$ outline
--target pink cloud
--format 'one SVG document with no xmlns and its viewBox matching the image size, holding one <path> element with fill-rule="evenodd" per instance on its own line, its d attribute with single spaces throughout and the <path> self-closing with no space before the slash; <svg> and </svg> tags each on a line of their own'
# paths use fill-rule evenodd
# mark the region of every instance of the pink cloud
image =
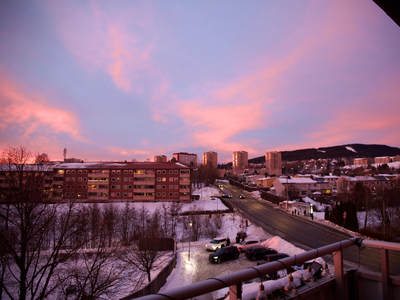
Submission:
<svg viewBox="0 0 400 300">
<path fill-rule="evenodd" d="M 140 37 L 144 31 L 149 30 L 149 22 L 143 14 L 130 8 L 108 11 L 102 8 L 100 3 L 92 2 L 87 7 L 74 3 L 55 4 L 50 2 L 48 8 L 52 12 L 56 29 L 65 46 L 89 72 L 101 70 L 109 75 L 116 86 L 126 92 L 130 92 L 134 88 L 140 90 L 135 84 L 139 76 L 152 71 L 153 66 L 150 60 L 150 54 L 153 46 L 151 39 L 145 44 Z"/>
<path fill-rule="evenodd" d="M 362 140 L 371 143 L 376 143 L 380 142 L 389 143 L 393 145 L 400 145 L 400 136 L 398 133 L 400 126 L 400 120 L 398 116 L 400 109 L 400 100 L 399 102 L 400 88 L 398 84 L 400 80 L 400 75 L 391 79 L 391 81 L 385 82 L 374 90 L 372 90 L 363 99 L 358 99 L 351 104 L 344 110 L 338 112 L 333 120 L 328 122 L 322 126 L 322 130 L 311 132 L 308 136 L 313 140 L 317 140 L 322 145 L 332 145 L 354 141 Z"/>
<path fill-rule="evenodd" d="M 150 151 L 146 150 L 138 149 L 129 149 L 121 148 L 110 146 L 111 147 L 107 147 L 107 150 L 111 152 L 114 155 L 126 157 L 128 156 L 132 156 L 133 158 L 136 156 L 141 156 L 152 155 Z"/>
<path fill-rule="evenodd" d="M 82 137 L 80 136 L 79 123 L 75 115 L 72 113 L 56 107 L 44 98 L 39 95 L 24 91 L 25 87 L 19 85 L 0 74 L 0 101 L 2 108 L 0 111 L 0 130 L 5 131 L 11 128 L 20 127 L 23 131 L 23 135 L 27 137 L 33 133 L 39 131 L 39 127 L 43 127 L 54 133 L 66 133 L 76 140 L 82 141 Z"/>
</svg>

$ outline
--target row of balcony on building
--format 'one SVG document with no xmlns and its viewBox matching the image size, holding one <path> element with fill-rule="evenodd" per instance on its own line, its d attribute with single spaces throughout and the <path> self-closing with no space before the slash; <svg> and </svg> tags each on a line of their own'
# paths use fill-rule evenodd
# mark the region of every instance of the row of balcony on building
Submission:
<svg viewBox="0 0 400 300">
<path fill-rule="evenodd" d="M 112 162 L 85 163 L 61 163 L 43 166 L 39 173 L 45 173 L 44 189 L 48 191 L 54 200 L 63 200 L 72 199 L 93 200 L 150 201 L 176 201 L 189 202 L 191 198 L 191 175 L 192 169 L 179 163 L 129 162 L 120 163 Z M 10 167 L 7 171 L 7 167 L 3 165 L 1 170 L 0 179 L 0 184 L 3 188 L 7 183 L 6 176 L 13 172 L 20 172 L 21 168 Z M 35 165 L 26 165 L 24 171 L 27 175 L 33 172 Z M 39 172 L 37 165 L 34 172 Z"/>
</svg>

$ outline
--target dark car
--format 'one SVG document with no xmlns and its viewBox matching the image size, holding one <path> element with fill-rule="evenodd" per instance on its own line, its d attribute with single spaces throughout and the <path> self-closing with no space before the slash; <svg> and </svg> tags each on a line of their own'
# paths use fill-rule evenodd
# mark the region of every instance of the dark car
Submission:
<svg viewBox="0 0 400 300">
<path fill-rule="evenodd" d="M 225 194 L 220 197 L 224 198 L 232 198 L 232 196 L 227 194 Z"/>
<path fill-rule="evenodd" d="M 253 261 L 257 260 L 264 259 L 265 255 L 278 253 L 275 249 L 269 248 L 267 248 L 263 246 L 253 246 L 255 247 L 248 248 L 245 253 L 245 256 L 249 259 Z"/>
<path fill-rule="evenodd" d="M 238 259 L 240 254 L 237 248 L 238 247 L 232 246 L 227 246 L 229 247 L 225 247 L 218 250 L 216 252 L 209 255 L 209 260 L 210 262 L 214 262 L 219 264 L 224 261 L 235 259 Z"/>
<path fill-rule="evenodd" d="M 267 262 L 279 260 L 286 257 L 288 257 L 290 256 L 285 253 L 277 253 L 273 254 L 268 254 L 264 256 L 264 258 Z"/>
</svg>

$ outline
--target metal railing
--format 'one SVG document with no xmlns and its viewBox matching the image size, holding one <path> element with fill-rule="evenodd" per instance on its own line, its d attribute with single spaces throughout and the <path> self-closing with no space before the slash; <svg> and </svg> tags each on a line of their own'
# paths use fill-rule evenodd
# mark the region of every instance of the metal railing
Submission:
<svg viewBox="0 0 400 300">
<path fill-rule="evenodd" d="M 351 238 L 342 241 L 312 250 L 276 261 L 239 271 L 216 278 L 212 278 L 175 289 L 156 294 L 148 295 L 137 299 L 146 300 L 169 300 L 173 299 L 178 300 L 192 298 L 228 287 L 231 292 L 229 294 L 229 300 L 236 300 L 242 298 L 241 291 L 242 283 L 267 275 L 292 266 L 299 265 L 315 258 L 334 253 L 334 287 L 335 299 L 347 299 L 346 292 L 345 277 L 343 271 L 343 249 L 354 246 L 379 248 L 381 249 L 382 279 L 382 299 L 392 299 L 390 284 L 388 250 L 400 251 L 400 243 L 395 243 L 378 241 L 374 241 L 357 238 Z"/>
</svg>

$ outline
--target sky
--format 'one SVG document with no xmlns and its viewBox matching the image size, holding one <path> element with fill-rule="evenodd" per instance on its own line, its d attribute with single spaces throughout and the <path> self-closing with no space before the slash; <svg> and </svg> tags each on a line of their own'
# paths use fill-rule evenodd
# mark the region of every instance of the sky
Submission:
<svg viewBox="0 0 400 300">
<path fill-rule="evenodd" d="M 47 153 L 52 160 L 63 160 L 63 149 L 67 148 L 67 156 L 90 161 L 152 160 L 157 155 L 166 155 L 170 160 L 175 152 L 196 153 L 200 161 L 204 152 L 216 151 L 220 163 L 232 162 L 232 152 L 240 150 L 248 151 L 250 158 L 262 156 L 268 151 L 282 151 L 356 143 L 379 144 L 400 147 L 400 28 L 372 1 L 310 1 L 151 1 L 99 1 L 17 0 L 0 2 L 0 149 L 24 146 L 36 153 Z"/>
</svg>

